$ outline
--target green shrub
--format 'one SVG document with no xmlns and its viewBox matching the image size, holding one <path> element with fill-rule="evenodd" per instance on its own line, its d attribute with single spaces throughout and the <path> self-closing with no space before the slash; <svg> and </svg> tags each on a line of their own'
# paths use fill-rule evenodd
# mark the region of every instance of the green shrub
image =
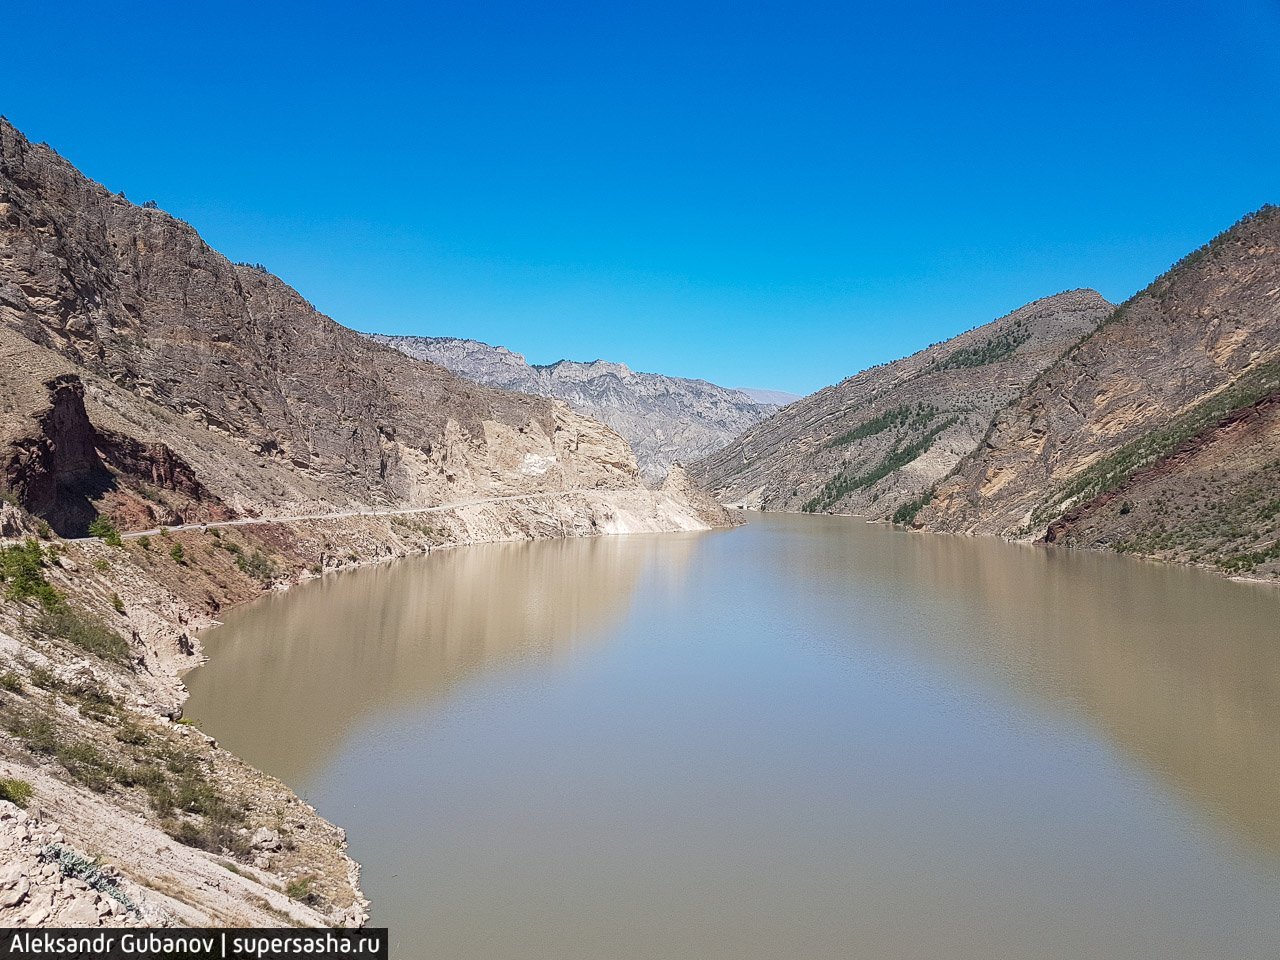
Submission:
<svg viewBox="0 0 1280 960">
<path fill-rule="evenodd" d="M 145 744 L 148 739 L 147 731 L 132 721 L 124 720 L 115 734 L 116 741 L 131 746 L 139 746 Z"/>
<path fill-rule="evenodd" d="M 111 602 L 113 607 L 117 613 L 123 615 L 126 611 L 125 605 L 118 593 L 114 592 L 112 593 Z"/>
<path fill-rule="evenodd" d="M 149 551 L 151 548 L 151 538 L 147 535 L 141 535 L 137 540 L 141 548 L 145 551 Z"/>
<path fill-rule="evenodd" d="M 109 518 L 99 515 L 90 524 L 88 530 L 89 535 L 100 539 L 109 546 L 116 547 L 122 547 L 122 539 L 117 528 Z"/>
<path fill-rule="evenodd" d="M 14 727 L 14 731 L 20 739 L 27 750 L 35 754 L 55 755 L 58 749 L 58 741 L 55 724 L 48 709 L 41 712 L 31 712 L 18 719 Z"/>
<path fill-rule="evenodd" d="M 892 515 L 892 522 L 900 524 L 910 524 L 923 507 L 932 500 L 937 487 L 931 487 L 918 497 L 903 504 Z"/>
<path fill-rule="evenodd" d="M 13 693 L 20 693 L 24 690 L 24 685 L 19 675 L 14 670 L 9 670 L 0 675 L 0 688 Z"/>
<path fill-rule="evenodd" d="M 255 549 L 247 558 L 243 553 L 236 554 L 236 565 L 241 571 L 265 584 L 270 583 L 277 574 L 277 569 L 274 563 L 259 550 Z"/>
<path fill-rule="evenodd" d="M 20 807 L 25 807 L 33 795 L 33 789 L 29 782 L 17 779 L 0 778 L 0 800 L 8 800 Z"/>
<path fill-rule="evenodd" d="M 128 644 L 123 638 L 92 617 L 64 605 L 52 610 L 44 611 L 34 624 L 35 630 L 45 636 L 67 641 L 105 660 L 123 661 L 128 655 Z"/>
<path fill-rule="evenodd" d="M 186 565 L 184 548 L 181 543 L 174 543 L 169 552 L 170 557 L 177 563 L 181 565 Z"/>
<path fill-rule="evenodd" d="M 315 896 L 313 890 L 314 876 L 305 876 L 289 882 L 284 890 L 291 899 L 311 903 Z"/>
<path fill-rule="evenodd" d="M 32 538 L 19 545 L 14 545 L 0 549 L 0 582 L 5 583 L 5 594 L 8 599 L 19 601 L 34 601 L 46 611 L 53 611 L 62 605 L 62 595 L 45 579 L 44 570 L 46 563 L 45 553 L 36 540 Z"/>
<path fill-rule="evenodd" d="M 959 421 L 958 417 L 952 416 L 934 427 L 904 447 L 895 446 L 880 462 L 862 473 L 853 474 L 842 471 L 833 477 L 808 501 L 800 508 L 805 512 L 820 512 L 835 504 L 850 492 L 871 487 L 885 477 L 912 462 L 928 450 L 938 435 Z"/>
</svg>

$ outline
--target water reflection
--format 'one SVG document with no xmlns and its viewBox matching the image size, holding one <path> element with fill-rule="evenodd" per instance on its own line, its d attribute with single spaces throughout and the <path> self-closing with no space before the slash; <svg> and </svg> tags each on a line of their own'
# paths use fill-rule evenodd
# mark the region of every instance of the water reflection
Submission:
<svg viewBox="0 0 1280 960">
<path fill-rule="evenodd" d="M 1038 703 L 1083 714 L 1120 749 L 1252 842 L 1280 855 L 1280 591 L 1270 586 L 1235 584 L 1204 572 L 1107 555 L 961 537 L 908 535 L 884 526 L 834 519 L 813 524 L 786 523 L 770 529 L 783 540 L 784 563 L 771 564 L 809 604 L 829 604 L 857 596 L 857 621 L 874 626 L 858 636 L 957 670 L 979 673 Z"/>
<path fill-rule="evenodd" d="M 678 584 L 699 540 L 692 534 L 475 546 L 329 577 L 233 611 L 207 641 L 213 665 L 188 673 L 188 713 L 195 721 L 213 720 L 223 746 L 295 786 L 330 756 L 361 717 L 442 697 L 472 674 L 516 661 L 562 657 L 581 647 L 599 642 L 626 612 L 639 579 L 648 570 L 659 574 L 669 588 Z"/>
<path fill-rule="evenodd" d="M 1183 960 L 1273 957 L 1280 932 L 1280 594 L 1187 570 L 1106 556 L 906 533 L 837 517 L 757 517 L 748 528 L 707 536 L 641 537 L 473 548 L 338 578 L 239 610 L 209 641 L 213 663 L 191 675 L 191 712 L 230 748 L 308 793 L 326 815 L 347 827 L 378 922 L 393 928 L 393 956 L 526 960 L 827 957 L 1077 960 L 1083 956 Z"/>
</svg>

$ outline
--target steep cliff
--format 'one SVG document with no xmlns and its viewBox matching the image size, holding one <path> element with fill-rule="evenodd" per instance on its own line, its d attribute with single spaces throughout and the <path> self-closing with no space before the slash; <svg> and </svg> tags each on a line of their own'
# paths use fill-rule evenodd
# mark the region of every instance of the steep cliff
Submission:
<svg viewBox="0 0 1280 960">
<path fill-rule="evenodd" d="M 769 509 L 831 511 L 886 518 L 909 506 L 977 448 L 997 411 L 1013 399 L 1069 347 L 1106 317 L 1111 307 L 1096 291 L 1080 290 L 1049 297 L 899 361 L 870 369 L 788 406 L 691 468 L 692 476 L 725 502 Z"/>
<path fill-rule="evenodd" d="M 1215 564 L 1225 570 L 1268 573 L 1280 569 L 1276 519 L 1280 485 L 1280 459 L 1276 455 L 1275 403 L 1280 381 L 1280 210 L 1268 206 L 1193 253 L 1115 311 L 1103 325 L 1068 352 L 998 416 L 980 451 L 943 483 L 915 521 L 929 529 L 1048 539 L 1052 542 L 1109 547 L 1150 556 Z"/>
<path fill-rule="evenodd" d="M 0 888 L 0 925 L 186 924 L 197 925 L 357 924 L 368 918 L 355 864 L 345 855 L 345 836 L 278 782 L 252 769 L 195 730 L 177 723 L 185 696 L 179 675 L 200 661 L 198 631 L 226 606 L 328 571 L 474 542 L 641 531 L 694 530 L 729 522 L 725 511 L 676 478 L 659 491 L 643 484 L 631 451 L 618 433 L 556 401 L 490 389 L 366 339 L 316 312 L 295 290 L 259 268 L 232 264 L 207 246 L 190 226 L 158 210 L 137 207 L 84 177 L 48 147 L 32 144 L 0 119 L 0 772 L 0 844 L 9 854 Z"/>
<path fill-rule="evenodd" d="M 182 467 L 189 499 L 216 501 L 239 513 L 282 515 L 325 507 L 414 505 L 543 491 L 637 488 L 641 485 L 632 452 L 616 433 L 552 400 L 483 387 L 354 333 L 322 315 L 282 281 L 259 268 L 231 263 L 207 246 L 190 226 L 157 209 L 140 208 L 87 179 L 47 147 L 32 144 L 0 120 L 0 324 L 28 343 L 59 355 L 87 382 L 91 422 L 96 408 L 115 411 L 112 439 L 98 431 L 101 458 L 115 465 L 114 485 L 128 487 L 146 448 Z M 67 532 L 77 528 L 91 511 L 48 507 L 38 507 Z M 125 511 L 119 519 L 146 524 L 175 517 Z M 86 483 L 59 468 L 79 498 Z M 12 355 L 34 356 L 10 337 Z M 91 486 L 108 484 L 98 466 Z"/>
<path fill-rule="evenodd" d="M 687 464 L 713 452 L 777 409 L 780 403 L 756 401 L 742 391 L 724 388 L 708 382 L 633 371 L 624 364 L 598 360 L 588 363 L 563 360 L 549 365 L 530 365 L 520 353 L 472 340 L 442 337 L 392 336 L 371 333 L 370 338 L 393 347 L 410 356 L 435 362 L 470 380 L 490 386 L 563 400 L 576 410 L 603 421 L 627 439 L 635 453 L 642 474 L 649 482 L 660 482 L 673 463 Z"/>
</svg>

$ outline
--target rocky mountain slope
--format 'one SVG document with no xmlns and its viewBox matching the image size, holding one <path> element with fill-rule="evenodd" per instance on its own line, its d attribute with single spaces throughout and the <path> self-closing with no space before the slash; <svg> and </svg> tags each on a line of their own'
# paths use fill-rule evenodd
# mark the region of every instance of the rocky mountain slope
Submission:
<svg viewBox="0 0 1280 960">
<path fill-rule="evenodd" d="M 493 387 L 563 400 L 576 410 L 601 420 L 628 440 L 647 481 L 659 482 L 673 463 L 689 463 L 726 445 L 732 438 L 778 409 L 777 402 L 758 402 L 741 391 L 723 388 L 705 381 L 634 372 L 625 365 L 601 360 L 585 363 L 564 360 L 548 365 L 530 365 L 523 356 L 504 348 L 468 339 L 370 334 L 370 338 L 417 358 L 435 362 L 470 380 Z"/>
<path fill-rule="evenodd" d="M 1012 400 L 1070 346 L 1107 316 L 1112 307 L 1098 293 L 1082 289 L 1037 301 L 1001 318 L 896 362 L 870 369 L 790 405 L 744 433 L 725 448 L 690 467 L 692 476 L 725 502 L 764 509 L 830 511 L 886 518 L 916 500 L 978 447 L 996 411 Z"/>
<path fill-rule="evenodd" d="M 1091 291 L 1076 291 L 1031 304 L 1000 320 L 897 362 L 869 370 L 805 399 L 760 423 L 725 449 L 692 466 L 691 473 L 725 502 L 769 509 L 830 510 L 910 523 L 917 528 L 1110 549 L 1262 578 L 1280 578 L 1280 209 L 1264 207 L 1186 258 L 1115 310 Z"/>
<path fill-rule="evenodd" d="M 1267 206 L 1184 259 L 1117 310 L 999 414 L 981 451 L 943 482 L 915 519 L 924 528 L 1045 539 L 1056 543 L 1105 547 L 1159 558 L 1210 564 L 1226 571 L 1267 575 L 1280 571 L 1280 209 Z"/>
<path fill-rule="evenodd" d="M 345 855 L 345 837 L 290 792 L 181 723 L 182 672 L 200 662 L 198 635 L 223 607 L 328 571 L 478 541 L 694 529 L 728 522 L 723 510 L 674 471 L 660 490 L 645 486 L 627 443 L 614 431 L 556 401 L 485 388 L 362 337 L 318 313 L 296 291 L 260 268 L 233 264 L 207 246 L 190 226 L 157 209 L 140 208 L 87 179 L 47 146 L 33 144 L 0 119 L 0 639 L 0 843 L 19 867 L 0 875 L 0 923 L 178 923 L 198 926 L 359 923 L 367 917 L 356 865 Z"/>
<path fill-rule="evenodd" d="M 10 125 L 0 125 L 0 325 L 18 336 L 8 342 L 44 370 L 59 366 L 48 354 L 64 360 L 57 384 L 11 369 L 25 406 L 13 405 L 2 424 L 12 465 L 0 481 L 62 532 L 79 532 L 90 510 L 69 501 L 117 495 L 122 519 L 146 523 L 191 511 L 291 512 L 327 504 L 424 504 L 477 496 L 570 489 L 619 489 L 639 486 L 633 455 L 617 434 L 553 401 L 483 387 L 358 335 L 316 312 L 296 291 L 260 268 L 231 263 L 207 246 L 190 226 L 159 210 L 138 207 L 87 179 L 47 147 L 30 144 Z M 47 431 L 85 432 L 77 397 L 82 396 L 96 432 L 59 443 Z M 39 501 L 57 490 L 56 506 Z"/>
</svg>

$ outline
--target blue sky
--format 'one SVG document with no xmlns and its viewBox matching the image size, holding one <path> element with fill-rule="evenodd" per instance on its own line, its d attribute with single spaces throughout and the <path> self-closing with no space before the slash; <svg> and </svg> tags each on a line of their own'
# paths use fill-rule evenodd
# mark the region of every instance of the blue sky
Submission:
<svg viewBox="0 0 1280 960">
<path fill-rule="evenodd" d="M 1220 2 L 752 3 L 372 3 L 30 3 L 11 24 L 0 68 L 0 110 L 33 139 L 47 141 L 93 178 L 187 219 L 230 258 L 263 262 L 337 320 L 358 329 L 472 337 L 505 344 L 537 361 L 607 357 L 643 369 L 804 393 L 1063 289 L 1091 285 L 1113 300 L 1126 297 L 1186 252 L 1261 203 L 1280 201 L 1280 1 Z"/>
</svg>

